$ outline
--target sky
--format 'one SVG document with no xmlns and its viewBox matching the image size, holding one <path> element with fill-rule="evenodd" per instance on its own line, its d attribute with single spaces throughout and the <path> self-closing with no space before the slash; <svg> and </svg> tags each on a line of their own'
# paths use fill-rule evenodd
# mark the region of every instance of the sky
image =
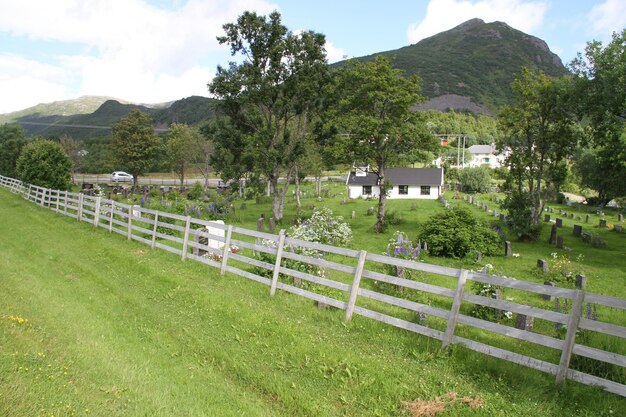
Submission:
<svg viewBox="0 0 626 417">
<path fill-rule="evenodd" d="M 20 110 L 39 104 L 91 95 L 107 96 L 137 103 L 161 103 L 196 95 L 209 96 L 207 86 L 219 65 L 226 66 L 232 59 L 228 47 L 217 42 L 216 37 L 223 34 L 222 24 L 236 21 L 241 12 L 248 10 L 266 15 L 275 10 L 281 12 L 283 24 L 293 31 L 312 30 L 326 35 L 326 49 L 329 62 L 395 49 L 412 44 L 473 18 L 479 18 L 487 22 L 502 21 L 517 29 L 545 40 L 551 50 L 567 65 L 592 39 L 608 43 L 613 32 L 621 32 L 626 26 L 626 0 L 620 0 L 273 0 L 0 0 L 0 114 Z"/>
</svg>

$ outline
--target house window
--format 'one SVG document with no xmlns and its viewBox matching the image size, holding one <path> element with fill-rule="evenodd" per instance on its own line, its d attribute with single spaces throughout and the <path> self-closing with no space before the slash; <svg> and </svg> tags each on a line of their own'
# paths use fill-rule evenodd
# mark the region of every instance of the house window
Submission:
<svg viewBox="0 0 626 417">
<path fill-rule="evenodd" d="M 399 195 L 408 195 L 408 185 L 399 185 L 398 187 L 398 191 Z"/>
<path fill-rule="evenodd" d="M 362 194 L 365 195 L 371 195 L 372 193 L 372 186 L 370 185 L 364 185 L 363 187 Z"/>
<path fill-rule="evenodd" d="M 431 187 L 429 186 L 421 186 L 420 189 L 420 195 L 428 195 L 432 194 L 430 192 Z"/>
</svg>

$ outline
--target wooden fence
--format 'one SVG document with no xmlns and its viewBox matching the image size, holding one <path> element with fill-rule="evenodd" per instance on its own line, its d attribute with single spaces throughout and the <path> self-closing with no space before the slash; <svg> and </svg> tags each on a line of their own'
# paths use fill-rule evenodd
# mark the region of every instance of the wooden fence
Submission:
<svg viewBox="0 0 626 417">
<path fill-rule="evenodd" d="M 100 197 L 43 188 L 0 176 L 0 185 L 38 205 L 151 246 L 174 253 L 183 260 L 190 259 L 218 268 L 221 274 L 233 273 L 268 286 L 270 295 L 274 296 L 277 289 L 313 300 L 320 304 L 345 310 L 345 320 L 349 321 L 356 314 L 441 341 L 443 347 L 456 344 L 478 352 L 554 375 L 558 384 L 569 379 L 585 384 L 601 386 L 607 391 L 626 397 L 626 385 L 570 368 L 572 357 L 585 358 L 614 366 L 623 373 L 626 362 L 626 355 L 577 343 L 577 331 L 588 331 L 608 337 L 616 338 L 618 346 L 623 346 L 626 328 L 609 320 L 614 316 L 623 316 L 626 306 L 625 299 L 590 293 L 583 290 L 555 287 L 490 275 L 486 273 L 440 266 L 356 250 L 309 242 L 287 237 L 284 229 L 277 235 L 124 204 Z M 530 298 L 540 299 L 556 297 L 570 307 L 567 311 L 553 311 L 545 308 L 546 301 L 538 301 L 539 306 L 520 304 L 510 300 L 478 295 L 468 291 L 470 282 L 487 284 L 515 292 L 535 293 Z M 534 318 L 543 325 L 543 329 L 523 329 L 474 317 L 467 312 L 479 305 L 496 311 L 516 313 L 521 318 Z M 542 359 L 494 346 L 506 339 L 511 347 L 531 343 L 527 351 L 544 354 Z M 389 271 L 395 268 L 414 271 L 429 279 L 419 280 L 401 278 Z M 600 321 L 588 314 L 593 304 L 593 311 L 604 309 L 602 316 L 610 321 Z M 395 290 L 387 293 L 373 290 L 382 283 Z M 430 304 L 411 298 L 409 294 L 425 295 Z M 549 331 L 555 325 L 562 328 L 562 338 Z M 304 255 L 308 251 L 314 251 L 316 255 Z M 536 345 L 547 348 L 543 350 L 536 349 Z M 327 278 L 331 273 L 336 279 Z"/>
</svg>

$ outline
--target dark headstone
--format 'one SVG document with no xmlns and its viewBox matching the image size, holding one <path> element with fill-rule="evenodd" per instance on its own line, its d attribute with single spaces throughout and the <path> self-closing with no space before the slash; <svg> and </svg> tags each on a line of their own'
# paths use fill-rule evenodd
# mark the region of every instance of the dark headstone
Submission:
<svg viewBox="0 0 626 417">
<path fill-rule="evenodd" d="M 581 274 L 577 274 L 575 277 L 575 284 L 576 288 L 583 289 L 585 288 L 586 284 L 586 276 Z"/>
<path fill-rule="evenodd" d="M 590 219 L 590 215 L 588 213 L 585 218 L 585 222 L 588 223 L 589 223 Z"/>
<path fill-rule="evenodd" d="M 544 217 L 544 222 L 550 222 L 551 218 L 550 214 L 545 214 Z"/>
<path fill-rule="evenodd" d="M 543 273 L 548 272 L 548 265 L 547 261 L 542 259 L 538 259 L 537 262 L 537 267 L 541 269 Z"/>
<path fill-rule="evenodd" d="M 622 232 L 623 230 L 623 226 L 619 224 L 615 224 L 617 225 L 614 225 L 614 231 L 617 232 Z"/>
<path fill-rule="evenodd" d="M 603 241 L 598 237 L 594 237 L 592 242 L 594 247 L 599 248 L 603 246 Z"/>
<path fill-rule="evenodd" d="M 574 213 L 570 213 L 569 217 L 571 218 L 569 219 L 574 219 L 575 215 Z"/>
<path fill-rule="evenodd" d="M 564 221 L 560 218 L 556 218 L 556 227 L 561 228 L 563 225 L 562 221 Z"/>
<path fill-rule="evenodd" d="M 576 237 L 580 237 L 582 233 L 582 226 L 580 225 L 574 225 L 573 228 L 573 235 Z"/>
<path fill-rule="evenodd" d="M 553 296 L 549 294 L 542 294 L 542 298 L 545 300 L 553 301 Z M 553 282 L 549 281 L 545 281 L 544 284 L 544 285 L 548 286 L 553 287 L 556 285 Z"/>
<path fill-rule="evenodd" d="M 262 215 L 257 221 L 257 231 L 262 232 L 264 228 L 264 218 Z"/>
<path fill-rule="evenodd" d="M 591 241 L 591 237 L 593 237 L 589 234 L 584 232 L 582 232 L 581 235 L 583 241 L 587 243 L 590 243 Z"/>
<path fill-rule="evenodd" d="M 601 228 L 605 228 L 607 227 L 607 223 L 606 219 L 600 219 L 599 222 L 599 227 Z"/>
<path fill-rule="evenodd" d="M 563 236 L 559 235 L 556 239 L 556 244 L 557 248 L 562 249 L 563 249 L 564 245 L 564 241 Z"/>
<path fill-rule="evenodd" d="M 512 256 L 512 246 L 511 241 L 505 241 L 505 256 L 509 257 Z"/>
<path fill-rule="evenodd" d="M 516 328 L 521 330 L 532 331 L 534 322 L 534 317 L 521 314 L 517 314 L 515 325 Z"/>
<path fill-rule="evenodd" d="M 558 226 L 557 224 L 552 224 L 550 235 L 548 243 L 551 244 L 551 245 L 556 243 L 557 236 Z"/>
<path fill-rule="evenodd" d="M 623 222 L 623 215 L 622 213 L 618 213 L 617 217 L 617 221 L 619 222 Z"/>
</svg>

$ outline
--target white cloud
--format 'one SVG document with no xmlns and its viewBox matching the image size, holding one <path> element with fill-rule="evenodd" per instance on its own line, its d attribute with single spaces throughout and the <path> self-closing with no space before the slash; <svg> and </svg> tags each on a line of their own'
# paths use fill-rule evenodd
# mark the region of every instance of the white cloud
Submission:
<svg viewBox="0 0 626 417">
<path fill-rule="evenodd" d="M 541 26 L 548 4 L 544 1 L 500 0 L 430 0 L 427 9 L 425 18 L 420 22 L 410 25 L 407 34 L 410 43 L 415 43 L 422 39 L 452 28 L 472 18 L 479 18 L 487 22 L 496 21 L 502 21 L 519 30 L 529 33 Z"/>
<path fill-rule="evenodd" d="M 216 37 L 223 34 L 222 24 L 232 22 L 245 10 L 254 10 L 264 15 L 278 8 L 268 0 L 189 0 L 183 3 L 175 2 L 165 9 L 151 5 L 148 0 L 58 0 L 51 1 L 31 0 L 0 0 L 0 31 L 19 39 L 46 43 L 52 46 L 64 45 L 74 51 L 74 55 L 54 56 L 54 60 L 67 68 L 66 75 L 75 77 L 64 81 L 82 94 L 102 94 L 132 101 L 167 101 L 193 94 L 207 95 L 206 85 L 218 62 L 210 62 L 211 54 L 224 55 L 228 48 L 218 44 Z M 32 90 L 43 101 L 49 97 L 30 88 L 25 90 L 11 89 L 16 96 Z M 15 102 L 11 110 L 18 109 L 16 99 L 7 100 L 7 92 L 3 89 L 3 100 Z M 31 78 L 38 78 L 27 69 Z M 51 87 L 57 84 L 48 82 Z"/>
<path fill-rule="evenodd" d="M 345 59 L 347 53 L 343 49 L 336 47 L 331 41 L 326 41 L 325 47 L 328 61 L 329 63 L 333 63 Z"/>
<path fill-rule="evenodd" d="M 5 113 L 33 106 L 40 103 L 58 100 L 67 96 L 69 92 L 64 83 L 68 75 L 67 71 L 60 67 L 22 58 L 16 55 L 8 54 L 0 54 L 0 89 L 2 97 L 0 101 L 0 113 Z"/>
<path fill-rule="evenodd" d="M 626 3 L 622 0 L 606 0 L 606 1 L 593 7 L 589 14 L 589 18 L 591 21 L 591 28 L 594 35 L 599 36 L 601 41 L 606 42 L 610 41 L 613 32 L 621 32 L 626 26 Z"/>
</svg>

